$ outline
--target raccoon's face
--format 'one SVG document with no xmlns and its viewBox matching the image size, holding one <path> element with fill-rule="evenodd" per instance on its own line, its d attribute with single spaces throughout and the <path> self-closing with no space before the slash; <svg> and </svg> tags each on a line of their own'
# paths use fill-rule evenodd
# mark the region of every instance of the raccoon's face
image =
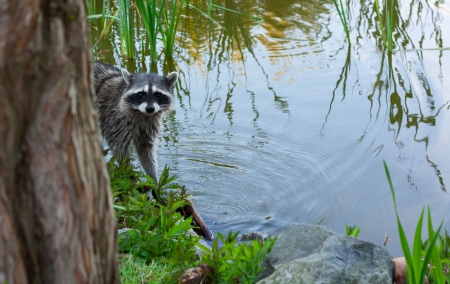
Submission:
<svg viewBox="0 0 450 284">
<path fill-rule="evenodd" d="M 172 102 L 172 96 L 171 91 L 177 79 L 178 75 L 175 71 L 165 77 L 153 74 L 144 73 L 132 74 L 123 69 L 122 74 L 127 84 L 122 97 L 123 102 L 130 108 L 137 110 L 146 115 L 153 115 L 164 111 L 170 109 Z"/>
</svg>

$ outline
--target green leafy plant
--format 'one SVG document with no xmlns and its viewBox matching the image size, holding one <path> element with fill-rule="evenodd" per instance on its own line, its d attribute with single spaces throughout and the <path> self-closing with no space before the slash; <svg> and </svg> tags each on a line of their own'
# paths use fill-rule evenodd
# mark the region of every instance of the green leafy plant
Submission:
<svg viewBox="0 0 450 284">
<path fill-rule="evenodd" d="M 435 259 L 437 250 L 436 243 L 443 224 L 443 220 L 435 232 L 432 227 L 431 214 L 429 204 L 428 207 L 428 226 L 429 242 L 424 252 L 422 252 L 422 241 L 421 234 L 424 211 L 423 207 L 416 229 L 413 242 L 413 249 L 411 253 L 406 235 L 400 220 L 396 204 L 395 192 L 392 183 L 389 171 L 386 162 L 383 160 L 386 174 L 390 188 L 395 209 L 401 246 L 405 257 L 407 268 L 407 275 L 408 283 L 415 284 L 420 284 L 424 283 L 425 275 L 426 277 L 427 268 L 431 258 L 437 262 L 434 263 L 435 267 L 435 273 L 440 275 L 436 277 L 442 280 L 443 275 L 442 268 L 439 261 Z M 446 282 L 437 282 L 441 284 Z"/>
<path fill-rule="evenodd" d="M 347 18 L 345 14 L 345 10 L 343 5 L 342 0 L 339 0 L 339 4 L 337 0 L 333 0 L 334 3 L 340 19 L 345 31 L 347 39 L 349 44 L 351 44 L 350 37 L 349 27 L 348 25 Z"/>
<path fill-rule="evenodd" d="M 358 236 L 360 232 L 360 228 L 355 225 L 356 226 L 352 226 L 346 225 L 346 234 L 347 236 L 358 237 Z"/>
<path fill-rule="evenodd" d="M 270 251 L 276 241 L 276 238 L 269 238 L 262 242 L 254 240 L 247 243 L 242 243 L 238 244 L 237 239 L 239 232 L 233 233 L 230 231 L 226 237 L 219 232 L 212 244 L 212 251 L 207 248 L 201 247 L 204 252 L 201 261 L 214 269 L 214 273 L 209 276 L 213 279 L 213 283 L 255 283 L 258 279 L 258 274 L 262 269 L 260 263 Z M 224 244 L 219 249 L 219 241 Z"/>
</svg>

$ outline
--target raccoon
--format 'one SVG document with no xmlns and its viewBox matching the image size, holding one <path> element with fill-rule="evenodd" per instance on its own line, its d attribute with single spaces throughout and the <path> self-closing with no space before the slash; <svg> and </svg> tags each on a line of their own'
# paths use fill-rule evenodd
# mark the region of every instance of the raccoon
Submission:
<svg viewBox="0 0 450 284">
<path fill-rule="evenodd" d="M 158 184 L 157 165 L 157 150 L 159 143 L 159 133 L 163 116 L 167 111 L 171 110 L 173 103 L 172 91 L 178 77 L 178 72 L 173 72 L 164 77 L 156 74 L 146 73 L 133 74 L 124 69 L 120 69 L 97 61 L 94 66 L 96 100 L 95 105 L 99 117 L 102 135 L 115 157 L 129 157 L 131 145 L 134 145 L 141 164 L 148 175 Z"/>
</svg>

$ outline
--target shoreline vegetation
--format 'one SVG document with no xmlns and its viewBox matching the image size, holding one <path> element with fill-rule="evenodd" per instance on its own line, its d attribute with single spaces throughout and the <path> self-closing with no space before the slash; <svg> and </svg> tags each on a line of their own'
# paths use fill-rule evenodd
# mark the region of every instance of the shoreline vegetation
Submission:
<svg viewBox="0 0 450 284">
<path fill-rule="evenodd" d="M 239 242 L 237 233 L 231 232 L 225 236 L 218 233 L 210 249 L 200 243 L 201 237 L 186 233 L 193 229 L 192 218 L 183 219 L 178 210 L 187 204 L 185 200 L 189 195 L 184 187 L 174 182 L 176 178 L 171 176 L 168 166 L 162 172 L 155 199 L 148 199 L 145 188 L 156 188 L 154 182 L 133 166 L 130 160 L 120 160 L 117 164 L 112 158 L 108 163 L 118 228 L 124 230 L 118 236 L 121 266 L 120 271 L 123 283 L 174 283 L 187 269 L 203 264 L 211 268 L 208 276 L 215 283 L 254 283 L 260 270 L 259 263 L 268 253 L 276 241 L 276 237 L 247 242 Z M 124 59 L 135 59 L 141 56 L 136 49 L 135 43 L 140 43 L 142 55 L 150 53 L 151 64 L 156 64 L 164 54 L 165 59 L 172 58 L 179 21 L 187 10 L 198 13 L 219 28 L 225 29 L 214 15 L 219 11 L 243 15 L 251 21 L 262 19 L 252 15 L 244 14 L 220 5 L 219 1 L 208 0 L 194 5 L 187 1 L 125 0 L 112 1 L 100 0 L 86 0 L 88 20 L 100 22 L 99 40 L 111 31 L 113 23 L 119 25 L 120 50 Z M 408 272 L 407 276 L 409 283 L 423 283 L 426 277 L 430 283 L 449 283 L 450 255 L 450 239 L 447 231 L 441 222 L 437 229 L 433 228 L 430 205 L 427 206 L 427 226 L 425 230 L 429 238 L 422 241 L 422 226 L 425 208 L 421 212 L 414 235 L 411 239 L 411 250 L 397 210 L 395 194 L 387 164 L 383 163 L 393 200 L 401 244 Z M 422 50 L 422 48 L 404 49 L 395 41 L 395 33 L 399 28 L 400 11 L 397 3 L 391 0 L 375 0 L 372 9 L 376 19 L 374 29 L 374 39 L 379 51 L 386 52 L 391 63 L 394 51 Z M 351 23 L 351 11 L 348 2 L 334 0 L 334 6 L 342 24 L 349 48 L 357 43 L 350 42 L 350 34 L 357 30 Z M 346 226 L 347 235 L 357 237 L 360 231 L 358 227 Z M 146 32 L 137 35 L 140 30 L 136 28 L 137 22 Z M 448 50 L 448 47 L 439 46 L 430 50 Z M 201 256 L 196 255 L 196 247 L 203 251 Z M 158 50 L 158 42 L 162 44 L 162 50 Z M 286 38 L 281 40 L 299 40 Z"/>
<path fill-rule="evenodd" d="M 258 279 L 258 274 L 261 270 L 259 264 L 265 257 L 275 243 L 277 237 L 242 242 L 238 241 L 239 232 L 234 233 L 230 231 L 226 237 L 218 232 L 211 249 L 200 242 L 201 238 L 188 232 L 194 228 L 191 217 L 185 219 L 177 210 L 186 205 L 185 199 L 189 196 L 183 187 L 175 182 L 176 178 L 170 175 L 168 166 L 162 171 L 156 199 L 149 199 L 145 188 L 156 186 L 149 176 L 145 176 L 135 167 L 130 159 L 120 159 L 117 163 L 113 157 L 107 163 L 110 176 L 113 199 L 119 231 L 118 238 L 118 243 L 120 254 L 120 272 L 123 283 L 175 283 L 184 271 L 201 264 L 206 265 L 212 269 L 208 276 L 214 283 L 255 283 Z M 202 251 L 201 255 L 196 254 L 196 247 Z"/>
<path fill-rule="evenodd" d="M 177 210 L 187 203 L 183 200 L 189 196 L 184 187 L 176 183 L 176 177 L 170 175 L 170 169 L 166 166 L 162 171 L 156 199 L 149 199 L 145 188 L 154 187 L 154 183 L 149 176 L 144 176 L 133 163 L 131 159 L 121 159 L 117 162 L 112 157 L 107 163 L 111 181 L 114 205 L 119 232 L 118 237 L 121 279 L 123 283 L 177 283 L 184 272 L 194 267 L 204 266 L 210 268 L 205 273 L 212 283 L 255 283 L 261 270 L 260 264 L 276 242 L 277 237 L 240 242 L 239 232 L 230 232 L 225 236 L 218 233 L 210 248 L 200 242 L 201 238 L 188 232 L 195 227 L 191 217 L 185 219 Z M 413 252 L 409 252 L 409 245 L 396 209 L 401 243 L 409 273 L 407 275 L 409 283 L 423 283 L 425 277 L 432 283 L 449 283 L 450 251 L 450 238 L 446 229 L 441 235 L 442 223 L 435 232 L 431 219 L 430 207 L 427 206 L 428 233 L 429 239 L 422 241 L 421 234 L 424 209 L 422 211 L 413 240 Z M 357 226 L 346 226 L 346 235 L 357 237 L 360 231 Z M 395 208 L 396 204 L 395 194 L 386 162 L 385 169 Z M 202 251 L 200 255 L 196 252 L 196 248 Z"/>
</svg>

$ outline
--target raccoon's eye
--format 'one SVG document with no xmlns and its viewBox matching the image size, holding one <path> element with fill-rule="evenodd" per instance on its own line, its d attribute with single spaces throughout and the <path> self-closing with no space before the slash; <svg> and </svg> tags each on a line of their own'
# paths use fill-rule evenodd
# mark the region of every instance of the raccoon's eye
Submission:
<svg viewBox="0 0 450 284">
<path fill-rule="evenodd" d="M 144 95 L 144 92 L 140 92 L 138 93 L 139 97 L 142 97 L 140 98 L 144 97 L 145 93 Z"/>
<path fill-rule="evenodd" d="M 161 95 L 162 94 L 158 92 L 156 93 L 155 94 L 156 97 L 160 97 Z"/>
</svg>

